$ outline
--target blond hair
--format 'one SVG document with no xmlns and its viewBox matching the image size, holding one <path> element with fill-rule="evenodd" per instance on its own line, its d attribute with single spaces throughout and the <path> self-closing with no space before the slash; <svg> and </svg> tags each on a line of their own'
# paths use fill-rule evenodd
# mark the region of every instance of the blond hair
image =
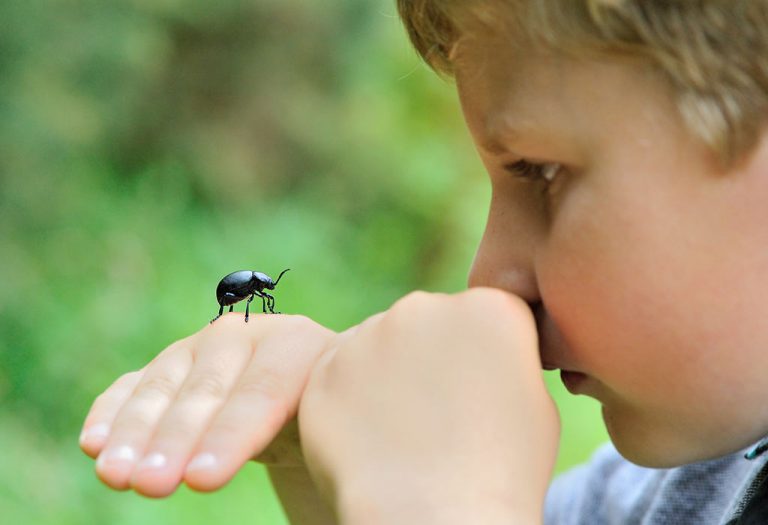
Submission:
<svg viewBox="0 0 768 525">
<path fill-rule="evenodd" d="M 643 58 L 657 70 L 666 82 L 687 129 L 712 149 L 726 167 L 752 149 L 768 119 L 768 0 L 398 0 L 398 9 L 414 46 L 427 63 L 439 73 L 452 75 L 451 50 L 467 26 L 466 20 L 503 28 L 510 41 L 538 46 L 575 56 L 593 53 Z"/>
</svg>

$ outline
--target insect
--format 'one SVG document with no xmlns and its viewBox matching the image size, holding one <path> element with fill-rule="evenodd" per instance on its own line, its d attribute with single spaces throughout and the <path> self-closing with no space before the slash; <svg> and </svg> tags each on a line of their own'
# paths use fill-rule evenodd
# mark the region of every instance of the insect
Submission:
<svg viewBox="0 0 768 525">
<path fill-rule="evenodd" d="M 273 290 L 285 272 L 290 270 L 285 268 L 274 282 L 271 277 L 263 273 L 249 270 L 236 271 L 225 276 L 219 283 L 216 290 L 216 295 L 220 308 L 217 316 L 211 320 L 211 324 L 222 315 L 225 306 L 229 306 L 229 312 L 233 312 L 233 305 L 249 296 L 246 306 L 245 315 L 245 322 L 248 322 L 249 314 L 249 306 L 254 297 L 258 296 L 262 298 L 263 313 L 267 313 L 267 308 L 272 313 L 280 313 L 274 311 L 274 297 L 263 290 Z"/>
</svg>

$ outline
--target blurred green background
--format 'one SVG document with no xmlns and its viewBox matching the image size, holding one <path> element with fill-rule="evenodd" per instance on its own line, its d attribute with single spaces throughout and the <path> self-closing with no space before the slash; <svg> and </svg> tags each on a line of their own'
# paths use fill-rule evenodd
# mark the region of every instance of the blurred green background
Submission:
<svg viewBox="0 0 768 525">
<path fill-rule="evenodd" d="M 270 0 L 205 2 L 198 0 L 0 1 L 0 362 L 0 512 L 4 524 L 286 523 L 261 465 L 249 463 L 228 486 L 212 494 L 198 494 L 183 486 L 171 497 L 157 501 L 108 489 L 94 476 L 94 462 L 78 449 L 80 427 L 93 399 L 121 374 L 142 367 L 168 344 L 203 327 L 216 312 L 215 285 L 222 276 L 236 269 L 256 269 L 274 276 L 289 266 L 276 295 L 279 311 L 304 314 L 339 330 L 385 308 L 410 290 L 461 291 L 487 212 L 489 187 L 463 124 L 453 87 L 423 66 L 409 46 L 391 0 Z M 583 461 L 605 437 L 596 402 L 567 395 L 552 373 L 546 375 L 562 411 L 564 429 L 558 471 Z"/>
</svg>

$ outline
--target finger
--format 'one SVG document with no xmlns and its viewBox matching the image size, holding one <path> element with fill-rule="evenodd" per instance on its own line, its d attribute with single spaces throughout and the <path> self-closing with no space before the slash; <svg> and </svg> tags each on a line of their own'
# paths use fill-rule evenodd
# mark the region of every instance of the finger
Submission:
<svg viewBox="0 0 768 525">
<path fill-rule="evenodd" d="M 175 343 L 155 359 L 145 370 L 143 375 L 115 417 L 111 427 L 111 432 L 97 460 L 96 473 L 104 483 L 118 490 L 126 490 L 129 486 L 130 475 L 137 459 L 143 451 L 154 432 L 158 422 L 172 402 L 192 367 L 192 355 L 185 339 Z"/>
<path fill-rule="evenodd" d="M 113 422 L 119 410 L 129 397 L 144 374 L 144 369 L 122 375 L 114 383 L 95 399 L 84 422 L 82 431 L 79 440 L 80 447 L 90 458 L 96 458 L 106 442 Z"/>
<path fill-rule="evenodd" d="M 129 483 L 138 492 L 149 497 L 164 497 L 174 492 L 182 480 L 183 472 L 191 454 L 214 415 L 229 396 L 232 389 L 254 354 L 249 336 L 244 338 L 239 329 L 231 330 L 210 330 L 200 339 L 195 353 L 196 359 L 176 398 L 164 414 L 151 438 L 141 445 L 143 460 L 138 463 Z M 231 321 L 244 325 L 241 319 Z"/>
<path fill-rule="evenodd" d="M 96 458 L 102 450 L 111 431 L 112 425 L 118 412 L 129 398 L 144 375 L 145 371 L 166 353 L 171 351 L 175 351 L 182 346 L 187 346 L 198 334 L 194 334 L 167 347 L 141 369 L 121 376 L 106 390 L 96 398 L 84 422 L 79 441 L 82 450 L 92 458 Z"/>
<path fill-rule="evenodd" d="M 313 365 L 325 348 L 330 331 L 320 329 L 313 331 L 299 329 L 285 332 L 278 338 L 266 338 L 259 344 L 252 361 L 239 380 L 227 402 L 217 414 L 195 452 L 194 458 L 187 467 L 184 477 L 185 482 L 193 489 L 203 491 L 215 490 L 228 482 L 244 464 L 262 452 L 274 439 L 289 419 L 296 414 L 299 402 Z"/>
</svg>

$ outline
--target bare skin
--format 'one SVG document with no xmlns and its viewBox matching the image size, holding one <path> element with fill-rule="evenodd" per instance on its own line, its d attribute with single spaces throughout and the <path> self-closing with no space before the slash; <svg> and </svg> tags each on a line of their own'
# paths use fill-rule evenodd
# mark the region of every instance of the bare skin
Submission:
<svg viewBox="0 0 768 525">
<path fill-rule="evenodd" d="M 389 310 L 338 335 L 300 316 L 260 316 L 246 326 L 241 315 L 231 314 L 168 347 L 142 370 L 123 375 L 95 401 L 83 428 L 109 425 L 108 436 L 85 436 L 80 445 L 89 456 L 98 458 L 96 473 L 105 484 L 117 490 L 131 489 L 148 497 L 168 497 L 183 481 L 194 490 L 209 491 L 223 487 L 249 459 L 269 464 L 271 478 L 293 524 L 363 523 L 377 515 L 383 524 L 417 517 L 422 524 L 482 518 L 487 523 L 508 523 L 511 517 L 522 523 L 540 522 L 543 499 L 556 456 L 559 419 L 541 378 L 535 322 L 526 304 L 515 296 L 489 289 L 477 289 L 456 295 L 416 293 L 406 297 Z M 135 458 L 167 457 L 164 465 L 136 465 L 137 459 L 100 459 L 126 445 L 135 451 Z M 296 426 L 298 403 L 311 373 L 313 386 L 304 404 L 301 437 Z M 201 453 L 212 453 L 219 462 L 206 468 L 190 469 L 189 460 Z M 511 484 L 507 470 L 487 469 L 490 464 L 516 465 L 517 481 Z M 413 486 L 377 475 L 385 463 L 393 476 L 412 480 Z M 392 445 L 387 454 L 366 454 L 373 442 Z M 405 435 L 422 445 L 397 451 Z M 441 488 L 434 498 L 421 499 L 420 490 Z M 450 466 L 454 482 L 448 483 L 448 474 L 432 466 Z M 478 491 L 467 491 L 465 480 L 472 478 Z M 342 499 L 334 497 L 338 486 L 347 488 Z M 346 451 L 329 461 L 328 451 Z M 478 432 L 479 427 L 490 429 L 496 424 L 498 431 Z M 305 464 L 305 450 L 312 452 Z"/>
<path fill-rule="evenodd" d="M 255 316 L 246 325 L 241 314 L 228 314 L 193 335 L 172 344 L 141 370 L 125 374 L 96 399 L 86 418 L 80 444 L 85 454 L 98 459 L 95 472 L 105 484 L 116 490 L 132 489 L 148 497 L 164 497 L 173 493 L 181 482 L 198 491 L 213 491 L 225 485 L 248 460 L 257 459 L 270 466 L 304 468 L 295 422 L 299 399 L 312 367 L 334 333 L 304 317 L 283 315 Z M 199 469 L 189 463 L 202 453 L 204 458 Z"/>
<path fill-rule="evenodd" d="M 309 469 L 325 499 L 335 506 L 342 524 L 388 524 L 541 523 L 544 498 L 557 453 L 560 420 L 542 379 L 535 320 L 526 303 L 513 295 L 487 288 L 477 288 L 455 295 L 413 293 L 398 301 L 393 307 L 345 333 L 317 363 L 303 396 L 299 415 L 302 443 Z"/>
</svg>

